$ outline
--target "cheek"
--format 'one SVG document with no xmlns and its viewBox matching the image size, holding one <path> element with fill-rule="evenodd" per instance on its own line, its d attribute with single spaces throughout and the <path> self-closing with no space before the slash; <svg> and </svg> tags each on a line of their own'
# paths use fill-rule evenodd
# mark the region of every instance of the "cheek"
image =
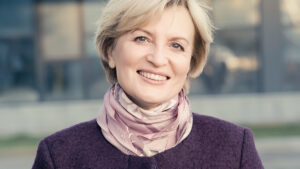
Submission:
<svg viewBox="0 0 300 169">
<path fill-rule="evenodd" d="M 131 52 L 131 50 L 120 49 L 116 51 L 114 59 L 115 60 L 117 71 L 119 68 L 119 70 L 123 69 L 122 70 L 131 65 L 132 65 L 133 60 L 134 61 L 132 56 L 133 56 Z"/>
<path fill-rule="evenodd" d="M 190 69 L 190 59 L 186 59 L 188 58 L 184 59 L 183 59 L 175 63 L 176 64 L 175 68 L 176 74 L 183 76 L 185 76 L 186 77 Z"/>
<path fill-rule="evenodd" d="M 123 52 L 119 54 L 117 58 L 116 56 L 116 63 L 117 77 L 119 82 L 122 81 L 128 81 L 128 79 L 130 79 L 135 78 L 137 66 L 139 65 L 139 57 L 133 51 L 135 50 L 123 50 Z"/>
</svg>

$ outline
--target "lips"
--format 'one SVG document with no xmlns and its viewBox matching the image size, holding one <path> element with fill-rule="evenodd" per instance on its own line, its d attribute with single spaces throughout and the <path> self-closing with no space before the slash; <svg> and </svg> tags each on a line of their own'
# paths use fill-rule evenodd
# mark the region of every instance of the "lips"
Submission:
<svg viewBox="0 0 300 169">
<path fill-rule="evenodd" d="M 169 77 L 167 76 L 162 75 L 154 73 L 152 73 L 144 71 L 137 71 L 137 73 L 146 78 L 149 79 L 157 81 L 164 81 L 169 79 Z"/>
</svg>

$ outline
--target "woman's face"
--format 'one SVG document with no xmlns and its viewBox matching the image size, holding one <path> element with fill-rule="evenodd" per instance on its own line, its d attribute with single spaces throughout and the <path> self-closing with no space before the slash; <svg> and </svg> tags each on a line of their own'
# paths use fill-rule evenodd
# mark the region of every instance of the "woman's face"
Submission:
<svg viewBox="0 0 300 169">
<path fill-rule="evenodd" d="M 156 17 L 150 20 L 148 24 L 135 30 L 133 30 L 119 37 L 114 47 L 109 52 L 109 66 L 112 68 L 116 68 L 118 82 L 131 100 L 144 109 L 149 109 L 157 106 L 175 97 L 182 89 L 187 77 L 190 67 L 190 63 L 193 49 L 195 29 L 191 18 L 187 10 L 183 7 L 176 7 L 172 8 L 167 8 L 163 13 L 161 17 Z"/>
</svg>

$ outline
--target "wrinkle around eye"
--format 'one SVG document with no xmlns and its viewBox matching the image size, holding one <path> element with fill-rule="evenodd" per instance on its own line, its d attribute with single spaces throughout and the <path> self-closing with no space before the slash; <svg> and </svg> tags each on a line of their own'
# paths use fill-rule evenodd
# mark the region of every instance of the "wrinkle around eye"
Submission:
<svg viewBox="0 0 300 169">
<path fill-rule="evenodd" d="M 178 50 L 183 51 L 185 51 L 185 49 L 181 44 L 174 42 L 172 44 L 171 42 L 171 47 Z"/>
<path fill-rule="evenodd" d="M 135 37 L 134 40 L 135 41 L 145 42 L 149 41 L 147 37 L 143 36 L 137 36 L 139 37 Z"/>
</svg>

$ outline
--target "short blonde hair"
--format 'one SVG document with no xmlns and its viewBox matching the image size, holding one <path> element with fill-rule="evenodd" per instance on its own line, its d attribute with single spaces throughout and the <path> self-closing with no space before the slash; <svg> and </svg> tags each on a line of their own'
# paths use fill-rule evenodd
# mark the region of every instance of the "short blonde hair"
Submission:
<svg viewBox="0 0 300 169">
<path fill-rule="evenodd" d="M 210 45 L 213 40 L 212 35 L 212 29 L 213 27 L 207 13 L 208 11 L 208 7 L 200 3 L 196 0 L 110 0 L 104 10 L 102 16 L 99 21 L 95 37 L 96 47 L 100 56 L 101 61 L 104 68 L 107 79 L 112 84 L 117 82 L 116 70 L 109 67 L 108 60 L 108 50 L 113 47 L 119 37 L 125 33 L 145 25 L 151 19 L 158 14 L 161 15 L 166 7 L 167 8 L 177 6 L 184 6 L 189 12 L 195 27 L 195 39 L 189 74 L 184 88 L 188 92 L 190 78 L 196 78 L 202 71 L 206 62 Z"/>
</svg>

